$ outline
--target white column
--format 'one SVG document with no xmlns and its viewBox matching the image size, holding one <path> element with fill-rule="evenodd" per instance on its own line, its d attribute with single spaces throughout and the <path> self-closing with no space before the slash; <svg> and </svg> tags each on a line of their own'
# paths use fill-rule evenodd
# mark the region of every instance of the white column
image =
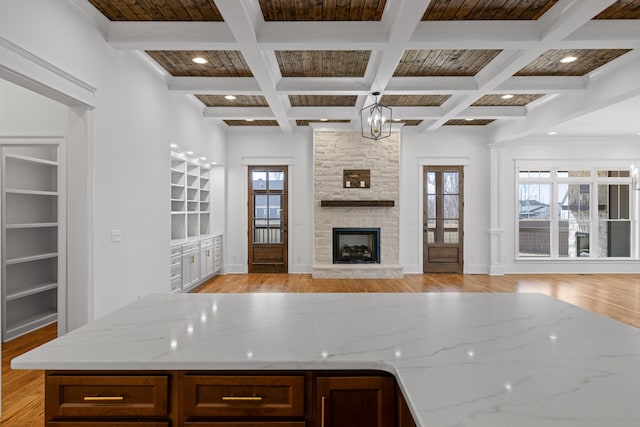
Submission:
<svg viewBox="0 0 640 427">
<path fill-rule="evenodd" d="M 503 256 L 503 236 L 504 234 L 502 208 L 502 194 L 503 190 L 502 177 L 502 154 L 503 146 L 500 144 L 490 146 L 490 227 L 489 231 L 490 237 L 490 262 L 489 271 L 490 275 L 504 275 Z"/>
</svg>

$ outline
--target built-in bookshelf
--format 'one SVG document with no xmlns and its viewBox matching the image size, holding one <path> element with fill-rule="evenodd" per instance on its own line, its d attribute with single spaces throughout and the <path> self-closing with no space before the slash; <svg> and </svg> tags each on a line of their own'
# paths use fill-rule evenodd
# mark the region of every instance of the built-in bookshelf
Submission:
<svg viewBox="0 0 640 427">
<path fill-rule="evenodd" d="M 210 233 L 211 226 L 210 203 L 211 180 L 209 167 L 201 165 L 196 161 L 188 159 L 176 153 L 171 153 L 171 183 L 171 237 L 172 241 L 199 237 Z"/>
<path fill-rule="evenodd" d="M 6 341 L 56 321 L 58 312 L 57 304 L 60 236 L 59 229 L 59 146 L 55 144 L 45 145 L 12 145 L 2 146 L 2 186 L 2 340 Z"/>
</svg>

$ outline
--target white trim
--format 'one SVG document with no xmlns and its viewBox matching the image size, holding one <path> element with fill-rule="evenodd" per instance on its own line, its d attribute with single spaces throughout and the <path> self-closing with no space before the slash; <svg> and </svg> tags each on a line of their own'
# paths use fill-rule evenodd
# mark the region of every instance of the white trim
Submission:
<svg viewBox="0 0 640 427">
<path fill-rule="evenodd" d="M 290 166 L 294 164 L 294 157 L 242 157 L 242 166 L 272 166 L 285 165 Z M 248 173 L 244 175 L 248 178 Z"/>
<path fill-rule="evenodd" d="M 417 157 L 418 165 L 421 166 L 468 166 L 472 163 L 470 157 Z"/>
<path fill-rule="evenodd" d="M 83 105 L 94 108 L 94 99 L 97 89 L 92 85 L 69 73 L 8 40 L 0 36 L 0 77 L 66 105 L 71 106 Z"/>
</svg>

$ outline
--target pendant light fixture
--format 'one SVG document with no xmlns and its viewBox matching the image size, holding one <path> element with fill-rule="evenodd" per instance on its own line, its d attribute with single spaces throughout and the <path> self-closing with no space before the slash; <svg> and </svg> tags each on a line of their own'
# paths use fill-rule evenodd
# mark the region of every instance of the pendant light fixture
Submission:
<svg viewBox="0 0 640 427">
<path fill-rule="evenodd" d="M 379 92 L 374 92 L 371 94 L 375 96 L 375 103 L 365 107 L 361 111 L 361 123 L 362 137 L 374 140 L 382 139 L 391 136 L 392 109 L 379 103 L 378 100 Z"/>
</svg>

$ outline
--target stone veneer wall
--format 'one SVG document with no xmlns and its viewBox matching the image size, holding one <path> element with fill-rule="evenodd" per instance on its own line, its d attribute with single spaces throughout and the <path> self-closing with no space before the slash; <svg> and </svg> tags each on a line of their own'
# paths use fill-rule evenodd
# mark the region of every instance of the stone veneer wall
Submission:
<svg viewBox="0 0 640 427">
<path fill-rule="evenodd" d="M 400 135 L 395 131 L 390 137 L 377 141 L 362 138 L 359 132 L 315 131 L 314 139 L 314 254 L 313 277 L 334 278 L 381 278 L 403 277 L 403 268 L 399 264 L 399 153 Z M 332 231 L 333 227 L 380 227 L 381 264 L 332 264 Z M 395 207 L 360 207 L 354 208 L 332 207 L 320 207 L 320 200 L 394 200 Z M 343 169 L 369 169 L 371 173 L 370 188 L 343 188 Z"/>
</svg>

